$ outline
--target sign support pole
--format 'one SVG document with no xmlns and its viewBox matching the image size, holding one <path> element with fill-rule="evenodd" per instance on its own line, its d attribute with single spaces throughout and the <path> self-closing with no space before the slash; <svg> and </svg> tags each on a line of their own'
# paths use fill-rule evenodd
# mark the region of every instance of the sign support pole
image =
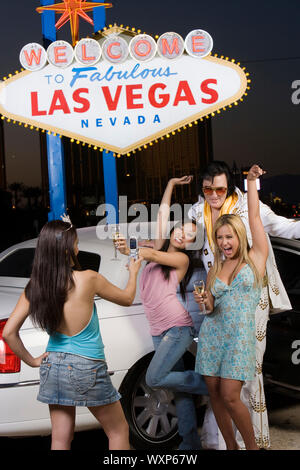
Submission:
<svg viewBox="0 0 300 470">
<path fill-rule="evenodd" d="M 65 178 L 64 155 L 62 141 L 58 136 L 50 135 L 47 133 L 46 137 L 47 141 L 48 169 L 49 181 L 50 211 L 48 214 L 48 221 L 59 219 L 62 214 L 66 212 L 66 197 Z M 56 41 L 55 15 L 55 11 L 44 11 L 42 14 L 42 24 L 43 42 L 46 49 L 52 41 Z M 40 0 L 41 7 L 44 6 L 53 4 L 53 0 Z"/>
<path fill-rule="evenodd" d="M 113 156 L 113 152 L 106 151 L 104 150 L 102 154 L 103 162 L 104 181 L 105 199 L 105 203 L 112 205 L 115 209 L 115 214 L 114 211 L 108 211 L 107 216 L 107 224 L 114 224 L 119 223 L 118 193 L 117 175 L 116 160 Z M 104 7 L 98 7 L 93 10 L 94 30 L 95 33 L 104 28 L 105 24 L 105 20 L 106 16 Z M 91 0 L 95 2 L 99 0 Z"/>
</svg>

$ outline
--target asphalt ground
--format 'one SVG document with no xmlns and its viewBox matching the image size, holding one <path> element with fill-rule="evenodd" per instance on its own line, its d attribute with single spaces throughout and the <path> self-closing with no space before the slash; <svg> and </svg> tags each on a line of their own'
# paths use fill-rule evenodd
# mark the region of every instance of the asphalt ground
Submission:
<svg viewBox="0 0 300 470">
<path fill-rule="evenodd" d="M 286 392 L 282 393 L 276 389 L 266 392 L 267 405 L 269 420 L 271 446 L 270 450 L 300 450 L 300 398 L 293 394 L 287 395 Z M 1 454 L 12 451 L 48 451 L 50 448 L 50 435 L 43 437 L 10 438 L 0 437 L 0 450 Z M 88 451 L 95 452 L 108 450 L 108 442 L 105 433 L 100 429 L 76 433 L 72 445 L 72 450 L 77 451 Z"/>
<path fill-rule="evenodd" d="M 288 396 L 285 394 L 274 391 L 271 393 L 266 393 L 269 422 L 271 447 L 270 450 L 300 450 L 300 403 L 299 394 L 298 396 L 292 393 Z"/>
</svg>

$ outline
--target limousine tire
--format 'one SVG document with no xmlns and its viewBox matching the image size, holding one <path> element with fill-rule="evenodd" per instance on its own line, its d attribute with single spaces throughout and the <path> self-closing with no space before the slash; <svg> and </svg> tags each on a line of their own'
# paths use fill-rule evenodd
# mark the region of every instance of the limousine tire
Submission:
<svg viewBox="0 0 300 470">
<path fill-rule="evenodd" d="M 133 368 L 129 371 L 120 388 L 122 406 L 129 425 L 130 435 L 130 442 L 134 449 L 141 450 L 149 450 L 172 449 L 177 447 L 180 440 L 178 433 L 177 422 L 177 418 L 173 392 L 166 389 L 153 389 L 146 384 L 145 377 L 147 369 L 153 355 L 152 352 L 137 362 Z"/>
</svg>

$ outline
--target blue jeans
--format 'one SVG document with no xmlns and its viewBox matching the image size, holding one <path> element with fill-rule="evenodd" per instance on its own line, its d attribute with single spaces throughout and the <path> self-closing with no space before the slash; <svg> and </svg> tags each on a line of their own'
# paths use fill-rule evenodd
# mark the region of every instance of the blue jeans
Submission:
<svg viewBox="0 0 300 470">
<path fill-rule="evenodd" d="M 146 381 L 149 386 L 153 388 L 167 388 L 172 389 L 175 393 L 175 401 L 178 420 L 178 427 L 179 433 L 182 438 L 180 449 L 201 449 L 200 439 L 197 430 L 197 423 L 196 412 L 193 398 L 190 394 L 208 394 L 205 383 L 201 375 L 191 370 L 185 370 L 184 363 L 182 358 L 192 342 L 194 337 L 193 328 L 189 327 L 173 327 L 158 336 L 152 336 L 155 352 L 146 374 Z"/>
</svg>

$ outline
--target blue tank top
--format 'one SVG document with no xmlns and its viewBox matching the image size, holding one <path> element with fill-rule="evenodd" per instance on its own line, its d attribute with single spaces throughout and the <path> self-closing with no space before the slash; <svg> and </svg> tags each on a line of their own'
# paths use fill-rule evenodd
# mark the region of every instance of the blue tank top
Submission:
<svg viewBox="0 0 300 470">
<path fill-rule="evenodd" d="M 99 324 L 96 307 L 94 303 L 93 312 L 90 320 L 85 328 L 75 335 L 71 336 L 56 332 L 50 336 L 46 351 L 51 351 L 68 353 L 81 356 L 88 358 L 100 360 L 105 360 L 104 349 Z"/>
</svg>

